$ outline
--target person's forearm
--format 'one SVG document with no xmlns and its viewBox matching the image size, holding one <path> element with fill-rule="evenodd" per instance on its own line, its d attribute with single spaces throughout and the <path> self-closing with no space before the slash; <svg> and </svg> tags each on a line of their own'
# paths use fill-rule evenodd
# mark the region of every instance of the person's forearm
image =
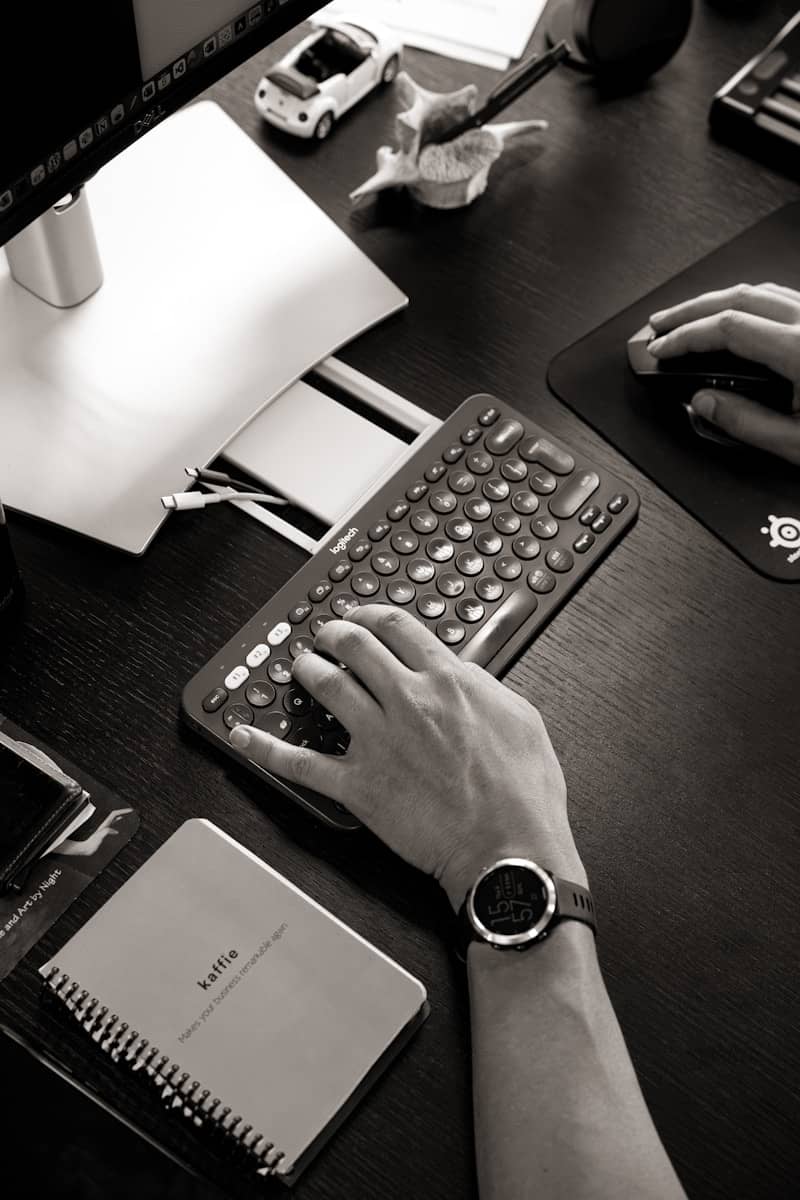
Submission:
<svg viewBox="0 0 800 1200">
<path fill-rule="evenodd" d="M 685 1196 L 650 1118 L 599 970 L 592 931 L 574 922 L 562 922 L 547 940 L 521 953 L 497 950 L 474 943 L 467 952 L 472 1019 L 474 1107 L 479 1187 L 482 1200 L 520 1200 L 524 1198 L 576 1200 L 669 1200 Z"/>
</svg>

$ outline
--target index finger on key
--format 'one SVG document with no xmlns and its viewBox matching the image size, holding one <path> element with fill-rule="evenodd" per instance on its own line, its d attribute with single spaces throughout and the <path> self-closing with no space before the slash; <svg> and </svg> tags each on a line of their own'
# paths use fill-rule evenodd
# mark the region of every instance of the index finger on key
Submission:
<svg viewBox="0 0 800 1200">
<path fill-rule="evenodd" d="M 793 327 L 745 312 L 727 309 L 723 312 L 694 321 L 650 342 L 648 349 L 658 359 L 674 357 L 685 353 L 727 350 L 740 357 L 756 361 L 789 378 L 794 378 L 798 365 L 797 332 Z"/>
<path fill-rule="evenodd" d="M 346 769 L 342 758 L 291 744 L 256 728 L 242 725 L 232 730 L 230 737 L 231 744 L 253 762 L 279 777 L 323 794 L 335 800 L 344 801 L 346 794 Z"/>
<path fill-rule="evenodd" d="M 795 293 L 793 297 L 786 291 L 765 285 L 740 284 L 730 288 L 709 292 L 690 299 L 670 308 L 651 314 L 650 324 L 656 334 L 660 336 L 683 325 L 727 310 L 746 312 L 782 323 L 791 323 L 800 318 L 800 297 Z"/>
<path fill-rule="evenodd" d="M 455 655 L 432 632 L 408 612 L 385 605 L 373 604 L 359 607 L 348 614 L 347 621 L 355 623 L 368 630 L 406 666 L 413 671 L 429 670 L 443 664 L 452 664 Z"/>
</svg>

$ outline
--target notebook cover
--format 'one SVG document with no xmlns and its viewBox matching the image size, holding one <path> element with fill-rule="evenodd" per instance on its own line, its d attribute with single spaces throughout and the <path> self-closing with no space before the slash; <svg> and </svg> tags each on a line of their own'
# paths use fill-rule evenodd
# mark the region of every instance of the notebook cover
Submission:
<svg viewBox="0 0 800 1200">
<path fill-rule="evenodd" d="M 639 381 L 628 367 L 626 343 L 629 337 L 646 323 L 651 313 L 702 293 L 743 282 L 774 281 L 800 290 L 800 258 L 795 251 L 800 241 L 800 204 L 794 203 L 773 213 L 560 353 L 549 366 L 548 381 L 553 392 L 759 573 L 784 582 L 800 582 L 800 468 L 758 450 L 717 445 L 694 434 L 680 402 L 671 403 Z"/>
<path fill-rule="evenodd" d="M 234 1113 L 282 1154 L 275 1174 L 293 1181 L 371 1080 L 427 1014 L 425 989 L 420 982 L 207 820 L 187 820 L 41 971 L 45 978 L 57 969 L 128 1025 Z"/>
</svg>

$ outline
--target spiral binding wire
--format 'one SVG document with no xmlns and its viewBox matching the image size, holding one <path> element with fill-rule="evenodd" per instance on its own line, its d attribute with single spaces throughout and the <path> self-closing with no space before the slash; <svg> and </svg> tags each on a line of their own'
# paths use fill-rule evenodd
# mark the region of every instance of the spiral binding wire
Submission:
<svg viewBox="0 0 800 1200">
<path fill-rule="evenodd" d="M 244 1152 L 250 1162 L 256 1164 L 256 1173 L 263 1177 L 274 1175 L 285 1154 L 264 1136 L 255 1131 L 218 1098 L 214 1097 L 186 1072 L 138 1033 L 73 980 L 54 966 L 47 975 L 45 985 L 63 1004 L 81 1026 L 114 1062 L 123 1062 L 134 1072 L 143 1072 L 160 1092 L 162 1100 L 172 1109 L 178 1109 L 197 1126 L 202 1127 L 207 1121 L 222 1134 L 231 1147 Z"/>
</svg>

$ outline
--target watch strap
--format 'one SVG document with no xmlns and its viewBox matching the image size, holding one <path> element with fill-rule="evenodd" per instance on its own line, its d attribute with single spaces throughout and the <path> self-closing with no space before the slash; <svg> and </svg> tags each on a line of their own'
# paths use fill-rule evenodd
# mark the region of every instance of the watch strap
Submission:
<svg viewBox="0 0 800 1200">
<path fill-rule="evenodd" d="M 596 934 L 596 919 L 594 902 L 590 892 L 582 886 L 551 875 L 556 891 L 557 905 L 553 920 L 557 922 L 559 918 L 575 919 L 589 925 Z"/>
</svg>

